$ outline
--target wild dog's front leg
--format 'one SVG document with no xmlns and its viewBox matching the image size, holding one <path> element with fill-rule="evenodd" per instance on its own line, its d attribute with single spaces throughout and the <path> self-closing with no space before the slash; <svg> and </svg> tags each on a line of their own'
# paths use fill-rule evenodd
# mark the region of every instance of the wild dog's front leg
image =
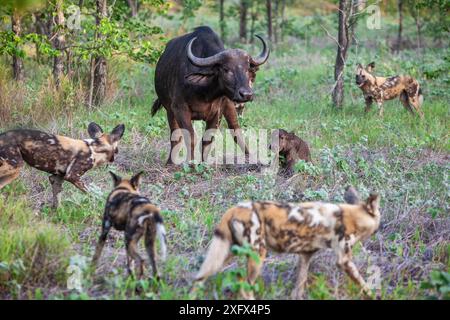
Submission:
<svg viewBox="0 0 450 320">
<path fill-rule="evenodd" d="M 369 298 L 372 298 L 372 294 L 371 290 L 363 278 L 360 274 L 356 266 L 352 260 L 352 244 L 349 243 L 349 241 L 344 241 L 343 245 L 341 245 L 338 253 L 338 257 L 337 264 L 342 270 L 346 272 L 349 277 L 357 284 L 361 287 L 364 295 Z"/>
<path fill-rule="evenodd" d="M 373 102 L 373 98 L 371 97 L 365 97 L 365 112 L 368 113 L 371 109 Z"/>
<path fill-rule="evenodd" d="M 383 101 L 382 100 L 378 100 L 377 103 L 377 104 L 379 111 L 379 116 L 382 117 L 384 113 L 383 105 Z"/>
<path fill-rule="evenodd" d="M 311 259 L 313 255 L 312 253 L 304 253 L 300 255 L 299 254 L 298 261 L 297 271 L 298 273 L 296 283 L 296 285 L 292 293 L 292 299 L 299 300 L 303 298 L 304 290 L 304 289 L 306 285 L 308 272 Z"/>
<path fill-rule="evenodd" d="M 64 180 L 61 176 L 57 175 L 51 175 L 50 177 L 49 175 L 49 180 L 52 187 L 53 200 L 52 201 L 52 208 L 56 210 L 59 205 L 60 199 L 60 194 L 62 191 L 62 185 L 64 181 Z"/>
<path fill-rule="evenodd" d="M 233 102 L 229 101 L 230 102 L 225 102 L 228 104 L 224 107 L 224 111 L 223 114 L 227 123 L 229 128 L 233 131 L 232 133 L 234 141 L 241 149 L 245 154 L 246 157 L 250 156 L 249 155 L 249 151 L 244 139 L 244 137 L 242 133 L 242 130 L 239 125 L 237 113 L 236 109 Z"/>
</svg>

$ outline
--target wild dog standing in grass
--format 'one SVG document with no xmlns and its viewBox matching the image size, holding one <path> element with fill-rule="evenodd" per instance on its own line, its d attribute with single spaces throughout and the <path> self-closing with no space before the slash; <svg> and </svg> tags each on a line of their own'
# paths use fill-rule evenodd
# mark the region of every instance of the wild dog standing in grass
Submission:
<svg viewBox="0 0 450 320">
<path fill-rule="evenodd" d="M 260 264 L 249 258 L 247 266 L 247 280 L 250 284 L 254 284 L 259 274 L 268 249 L 282 253 L 294 253 L 299 254 L 298 267 L 298 275 L 292 298 L 300 299 L 303 295 L 310 261 L 314 253 L 323 248 L 331 248 L 335 251 L 337 258 L 337 265 L 347 273 L 349 277 L 361 287 L 365 295 L 370 296 L 371 291 L 352 261 L 352 247 L 356 242 L 365 240 L 377 231 L 380 222 L 379 199 L 378 194 L 371 194 L 366 201 L 361 202 L 355 190 L 351 187 L 346 190 L 345 199 L 348 204 L 336 204 L 317 202 L 308 202 L 296 204 L 262 201 L 241 203 L 227 211 L 217 227 L 203 263 L 195 278 L 194 288 L 210 276 L 220 271 L 226 261 L 230 256 L 230 249 L 233 244 L 241 245 L 246 242 L 260 255 Z M 253 292 L 240 291 L 244 298 L 253 299 Z"/>
<path fill-rule="evenodd" d="M 127 272 L 132 275 L 132 261 L 135 262 L 136 275 L 138 279 L 142 277 L 143 271 L 143 260 L 137 250 L 138 243 L 141 237 L 144 236 L 146 250 L 149 257 L 153 270 L 154 276 L 159 279 L 155 258 L 156 256 L 156 244 L 155 239 L 157 235 L 160 240 L 162 258 L 165 259 L 166 252 L 165 231 L 160 210 L 145 197 L 141 196 L 138 189 L 143 172 L 138 173 L 128 180 L 120 177 L 111 172 L 114 184 L 114 188 L 108 197 L 103 217 L 101 233 L 92 262 L 93 265 L 96 266 L 111 227 L 124 232 L 125 236 L 125 243 L 127 254 Z"/>
<path fill-rule="evenodd" d="M 359 88 L 363 91 L 366 105 L 366 113 L 370 110 L 372 103 L 375 101 L 378 105 L 380 117 L 383 115 L 383 102 L 398 97 L 406 109 L 411 112 L 417 112 L 423 119 L 423 113 L 421 109 L 423 102 L 423 95 L 418 81 L 409 76 L 378 77 L 373 75 L 373 71 L 375 67 L 375 63 L 373 61 L 364 68 L 360 63 L 357 66 L 355 81 Z"/>
<path fill-rule="evenodd" d="M 102 128 L 97 124 L 93 122 L 88 125 L 88 133 L 92 139 L 79 140 L 57 135 L 49 134 L 41 131 L 21 129 L 8 131 L 0 135 L 0 189 L 17 178 L 25 162 L 35 168 L 52 174 L 49 179 L 52 186 L 53 198 L 52 208 L 57 208 L 59 201 L 59 195 L 62 190 L 62 182 L 68 181 L 82 191 L 87 192 L 86 186 L 79 178 L 89 170 L 103 164 L 114 161 L 114 156 L 118 151 L 118 142 L 121 138 L 125 129 L 123 124 L 119 125 L 112 130 L 110 134 L 104 134 Z"/>
</svg>

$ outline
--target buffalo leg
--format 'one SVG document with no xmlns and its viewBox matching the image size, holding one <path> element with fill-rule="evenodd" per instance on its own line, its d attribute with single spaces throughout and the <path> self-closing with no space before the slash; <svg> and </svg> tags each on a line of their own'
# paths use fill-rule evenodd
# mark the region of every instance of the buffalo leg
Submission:
<svg viewBox="0 0 450 320">
<path fill-rule="evenodd" d="M 214 117 L 213 119 L 206 122 L 206 126 L 205 133 L 202 140 L 202 161 L 206 162 L 211 148 L 211 146 L 214 140 L 214 134 L 217 129 L 218 129 L 219 125 L 220 122 L 218 117 Z"/>
<path fill-rule="evenodd" d="M 225 106 L 224 111 L 224 116 L 227 122 L 229 129 L 233 130 L 233 133 L 232 133 L 235 143 L 238 144 L 241 149 L 245 154 L 247 158 L 249 155 L 249 151 L 244 139 L 238 120 L 237 112 L 233 103 L 230 102 Z"/>
<path fill-rule="evenodd" d="M 188 161 L 193 160 L 195 155 L 195 134 L 192 122 L 191 112 L 187 108 L 187 106 L 179 111 L 175 116 L 178 123 L 182 130 L 182 134 L 184 139 L 187 150 L 188 158 L 187 156 Z"/>
<path fill-rule="evenodd" d="M 170 129 L 170 145 L 171 143 L 170 153 L 168 159 L 166 163 L 168 165 L 172 165 L 173 163 L 172 158 L 175 153 L 178 152 L 182 138 L 181 132 L 179 132 L 180 127 L 178 124 L 172 111 L 168 109 L 167 112 L 167 117 Z"/>
</svg>

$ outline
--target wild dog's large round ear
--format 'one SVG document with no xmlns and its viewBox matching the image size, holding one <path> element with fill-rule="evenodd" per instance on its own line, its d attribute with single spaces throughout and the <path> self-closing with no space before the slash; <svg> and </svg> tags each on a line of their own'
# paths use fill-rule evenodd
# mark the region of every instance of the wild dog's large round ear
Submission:
<svg viewBox="0 0 450 320">
<path fill-rule="evenodd" d="M 141 180 L 142 175 L 146 172 L 142 171 L 136 174 L 130 179 L 130 183 L 135 190 L 137 190 L 139 187 Z"/>
<path fill-rule="evenodd" d="M 371 193 L 367 199 L 366 202 L 367 207 L 370 212 L 369 213 L 373 214 L 377 211 L 379 210 L 380 199 L 380 195 L 377 193 Z"/>
<path fill-rule="evenodd" d="M 375 62 L 372 62 L 367 65 L 366 69 L 368 72 L 372 72 L 374 70 L 375 66 Z"/>
<path fill-rule="evenodd" d="M 363 69 L 363 67 L 361 63 L 357 63 L 357 69 Z"/>
<path fill-rule="evenodd" d="M 110 134 L 111 137 L 113 142 L 115 142 L 121 139 L 124 133 L 125 128 L 124 124 L 120 124 L 113 129 Z"/>
<path fill-rule="evenodd" d="M 96 139 L 102 136 L 103 132 L 103 129 L 97 124 L 95 122 L 91 122 L 88 126 L 88 131 L 89 135 L 92 139 Z"/>
<path fill-rule="evenodd" d="M 354 187 L 352 186 L 348 186 L 344 194 L 344 201 L 350 204 L 356 204 L 360 202 L 360 198 L 358 193 Z"/>
<path fill-rule="evenodd" d="M 122 178 L 111 171 L 108 172 L 111 174 L 111 175 L 113 179 L 114 187 L 116 187 L 122 180 Z"/>
</svg>

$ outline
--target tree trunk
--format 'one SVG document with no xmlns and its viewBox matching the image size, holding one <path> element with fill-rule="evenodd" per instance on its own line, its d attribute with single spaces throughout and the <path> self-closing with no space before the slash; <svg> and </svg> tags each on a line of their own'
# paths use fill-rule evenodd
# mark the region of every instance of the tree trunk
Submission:
<svg viewBox="0 0 450 320">
<path fill-rule="evenodd" d="M 94 58 L 94 63 L 90 66 L 94 68 L 93 93 L 93 97 L 92 101 L 94 105 L 99 105 L 103 102 L 106 95 L 107 75 L 107 62 L 105 56 L 98 56 Z M 97 26 L 99 26 L 102 19 L 107 17 L 107 0 L 96 0 L 97 11 L 96 22 Z M 100 43 L 105 40 L 105 36 L 100 33 L 97 36 Z"/>
<path fill-rule="evenodd" d="M 396 50 L 398 53 L 401 49 L 402 43 L 402 38 L 403 20 L 403 2 L 402 0 L 398 0 L 398 5 L 399 19 L 398 34 L 396 46 Z"/>
<path fill-rule="evenodd" d="M 240 3 L 240 7 L 239 11 L 240 16 L 239 29 L 239 36 L 241 41 L 243 42 L 247 42 L 247 22 L 248 4 L 248 0 L 241 0 Z"/>
<path fill-rule="evenodd" d="M 422 46 L 421 28 L 423 26 L 420 23 L 419 14 L 417 13 L 415 17 L 415 21 L 417 32 L 417 43 L 419 51 L 421 50 Z"/>
<path fill-rule="evenodd" d="M 351 11 L 351 15 L 349 18 L 350 29 L 349 36 L 350 41 L 351 39 L 352 44 L 355 44 L 357 41 L 354 35 L 355 35 L 355 32 L 357 24 L 357 16 L 356 16 L 358 13 L 360 5 L 360 0 L 351 0 L 351 7 L 352 5 Z"/>
<path fill-rule="evenodd" d="M 221 37 L 222 41 L 225 42 L 225 24 L 224 5 L 224 0 L 219 0 L 219 21 Z"/>
<path fill-rule="evenodd" d="M 14 53 L 12 57 L 12 60 L 13 76 L 16 81 L 21 81 L 24 79 L 23 70 L 23 62 L 21 57 L 16 54 L 18 53 Z M 12 30 L 15 35 L 15 36 L 20 37 L 21 33 L 21 18 L 17 10 L 13 8 L 12 18 L 11 16 L 12 26 Z M 16 49 L 19 50 L 19 48 Z"/>
<path fill-rule="evenodd" d="M 275 0 L 275 7 L 273 12 L 273 16 L 274 22 L 275 22 L 273 26 L 273 30 L 274 42 L 277 43 L 278 41 L 278 18 L 279 4 L 279 0 Z"/>
<path fill-rule="evenodd" d="M 137 0 L 127 0 L 129 8 L 130 8 L 131 12 L 131 17 L 135 17 L 137 15 L 138 11 L 138 7 Z"/>
<path fill-rule="evenodd" d="M 54 48 L 59 51 L 59 55 L 54 57 L 53 71 L 53 75 L 55 83 L 56 88 L 59 89 L 64 68 L 64 54 L 63 49 L 65 45 L 65 38 L 63 30 L 65 21 L 63 9 L 63 0 L 56 0 L 55 6 L 56 16 L 55 18 L 57 33 L 54 39 Z"/>
<path fill-rule="evenodd" d="M 281 7 L 281 14 L 280 31 L 280 35 L 281 41 L 284 41 L 284 32 L 283 32 L 286 22 L 285 12 L 286 6 L 286 0 L 282 0 Z"/>
<path fill-rule="evenodd" d="M 272 39 L 273 32 L 272 21 L 272 7 L 271 0 L 266 0 L 266 6 L 267 20 L 267 24 L 268 38 L 270 42 Z"/>
<path fill-rule="evenodd" d="M 351 15 L 352 9 L 352 0 L 339 0 L 339 10 L 338 41 L 338 45 L 334 73 L 335 85 L 333 89 L 332 95 L 332 99 L 334 107 L 338 108 L 342 108 L 344 97 L 344 69 L 347 56 L 347 52 L 351 41 L 349 38 L 349 26 L 348 22 Z"/>
</svg>

